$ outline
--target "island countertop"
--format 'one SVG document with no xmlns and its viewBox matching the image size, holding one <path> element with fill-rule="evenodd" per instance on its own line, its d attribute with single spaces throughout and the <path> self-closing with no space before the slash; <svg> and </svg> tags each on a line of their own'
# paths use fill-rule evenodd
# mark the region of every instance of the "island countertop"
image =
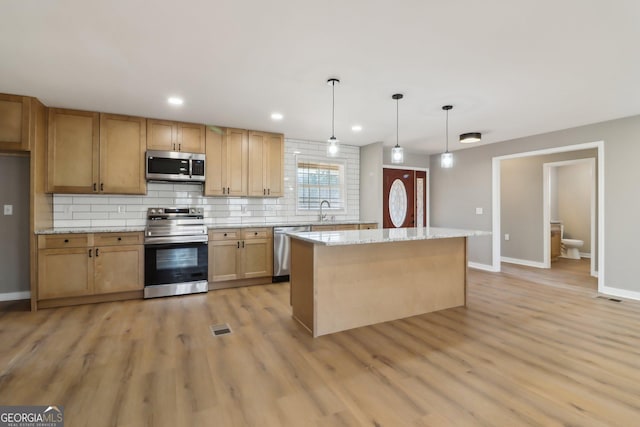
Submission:
<svg viewBox="0 0 640 427">
<path fill-rule="evenodd" d="M 488 236 L 492 233 L 488 231 L 470 230 L 448 228 L 426 227 L 419 227 L 415 228 L 380 229 L 360 230 L 330 231 L 302 232 L 287 233 L 290 237 L 311 243 L 329 246 L 365 244 L 421 240 L 443 239 L 450 238 L 480 236 Z"/>
</svg>

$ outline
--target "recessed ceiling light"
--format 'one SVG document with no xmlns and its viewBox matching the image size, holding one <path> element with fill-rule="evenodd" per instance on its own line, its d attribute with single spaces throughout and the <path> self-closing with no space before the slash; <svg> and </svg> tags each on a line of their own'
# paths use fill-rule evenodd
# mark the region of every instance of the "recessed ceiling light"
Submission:
<svg viewBox="0 0 640 427">
<path fill-rule="evenodd" d="M 182 98 L 176 97 L 169 97 L 167 101 L 169 104 L 174 105 L 183 105 L 184 101 Z"/>
<path fill-rule="evenodd" d="M 356 132 L 360 132 L 362 130 L 362 126 L 360 125 L 355 125 L 351 127 L 352 131 Z"/>
<path fill-rule="evenodd" d="M 280 113 L 275 112 L 271 114 L 271 118 L 274 120 L 281 120 L 283 119 L 283 115 Z"/>
</svg>

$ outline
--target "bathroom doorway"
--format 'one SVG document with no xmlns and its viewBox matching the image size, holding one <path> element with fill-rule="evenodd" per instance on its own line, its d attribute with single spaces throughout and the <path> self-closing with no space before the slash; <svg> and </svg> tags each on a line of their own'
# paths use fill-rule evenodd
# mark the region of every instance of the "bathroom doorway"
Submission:
<svg viewBox="0 0 640 427">
<path fill-rule="evenodd" d="M 557 240 L 552 243 L 552 228 L 559 228 L 561 232 L 560 239 L 571 239 L 572 245 L 579 246 L 572 250 L 563 247 L 560 258 L 571 258 L 570 252 L 575 252 L 573 258 L 577 260 L 589 257 L 590 273 L 591 277 L 597 277 L 597 233 L 596 229 L 597 219 L 596 201 L 597 178 L 596 161 L 595 157 L 545 163 L 543 167 L 543 204 L 544 226 L 543 230 L 544 252 L 544 268 L 553 268 L 552 244 L 557 244 Z"/>
</svg>

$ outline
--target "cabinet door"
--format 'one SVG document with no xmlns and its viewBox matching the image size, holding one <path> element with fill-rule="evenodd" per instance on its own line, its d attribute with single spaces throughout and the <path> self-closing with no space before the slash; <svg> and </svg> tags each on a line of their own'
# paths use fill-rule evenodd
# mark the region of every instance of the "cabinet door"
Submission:
<svg viewBox="0 0 640 427">
<path fill-rule="evenodd" d="M 191 153 L 205 153 L 205 126 L 199 124 L 177 123 L 177 131 L 178 139 L 177 137 L 178 146 L 174 150 Z"/>
<path fill-rule="evenodd" d="M 177 150 L 177 127 L 175 123 L 171 121 L 148 119 L 147 122 L 147 140 L 146 144 L 148 150 L 175 151 Z"/>
<path fill-rule="evenodd" d="M 27 151 L 30 149 L 29 142 L 29 131 L 30 101 L 28 97 L 0 94 L 0 150 L 21 151 Z"/>
<path fill-rule="evenodd" d="M 248 166 L 248 131 L 239 129 L 227 129 L 225 137 L 225 155 L 226 162 L 223 162 L 223 175 L 226 176 L 227 195 L 236 196 L 247 196 Z"/>
<path fill-rule="evenodd" d="M 206 169 L 205 173 L 204 196 L 218 196 L 225 195 L 227 186 L 226 177 L 223 173 L 223 164 L 226 160 L 225 156 L 226 150 L 223 148 L 224 144 L 224 139 L 225 129 L 212 126 L 208 126 L 206 130 L 206 158 L 205 165 Z"/>
<path fill-rule="evenodd" d="M 48 169 L 47 191 L 57 193 L 93 193 L 98 191 L 99 172 L 98 174 L 99 113 L 81 111 L 57 109 L 49 109 Z"/>
<path fill-rule="evenodd" d="M 44 299 L 81 296 L 92 294 L 93 289 L 93 258 L 89 258 L 89 248 L 69 248 L 67 249 L 46 249 L 38 251 L 38 299 Z"/>
<path fill-rule="evenodd" d="M 146 128 L 146 122 L 144 118 L 105 114 L 100 114 L 100 191 L 105 193 L 128 194 L 146 194 L 145 168 Z"/>
<path fill-rule="evenodd" d="M 276 197 L 284 196 L 284 138 L 282 134 L 268 134 L 265 139 L 267 156 L 266 157 L 267 163 L 265 166 L 265 172 L 267 192 L 267 196 Z"/>
<path fill-rule="evenodd" d="M 130 245 L 128 246 L 104 246 L 95 248 L 94 265 L 95 274 L 94 283 L 94 290 L 95 294 L 99 294 L 143 290 L 144 284 L 143 278 L 144 260 L 144 247 L 141 245 Z"/>
<path fill-rule="evenodd" d="M 265 152 L 265 146 L 266 134 L 262 132 L 250 131 L 249 134 L 248 161 L 248 196 L 266 196 L 265 173 L 265 167 L 267 152 Z"/>
<path fill-rule="evenodd" d="M 240 241 L 209 241 L 209 281 L 214 282 L 238 279 L 240 270 L 240 259 L 241 252 L 239 246 Z"/>
<path fill-rule="evenodd" d="M 244 278 L 252 278 L 272 276 L 273 266 L 273 244 L 271 239 L 249 239 L 243 241 L 243 260 L 242 265 Z"/>
</svg>

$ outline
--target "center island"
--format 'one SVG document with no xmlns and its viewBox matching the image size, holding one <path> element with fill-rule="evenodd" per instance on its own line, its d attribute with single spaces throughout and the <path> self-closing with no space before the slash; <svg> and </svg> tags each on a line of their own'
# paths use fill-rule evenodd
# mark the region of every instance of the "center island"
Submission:
<svg viewBox="0 0 640 427">
<path fill-rule="evenodd" d="M 294 318 L 316 337 L 345 330 L 450 308 L 466 305 L 467 264 L 467 237 L 489 235 L 489 232 L 442 228 L 424 227 L 412 228 L 290 233 L 291 243 L 291 302 Z"/>
</svg>

